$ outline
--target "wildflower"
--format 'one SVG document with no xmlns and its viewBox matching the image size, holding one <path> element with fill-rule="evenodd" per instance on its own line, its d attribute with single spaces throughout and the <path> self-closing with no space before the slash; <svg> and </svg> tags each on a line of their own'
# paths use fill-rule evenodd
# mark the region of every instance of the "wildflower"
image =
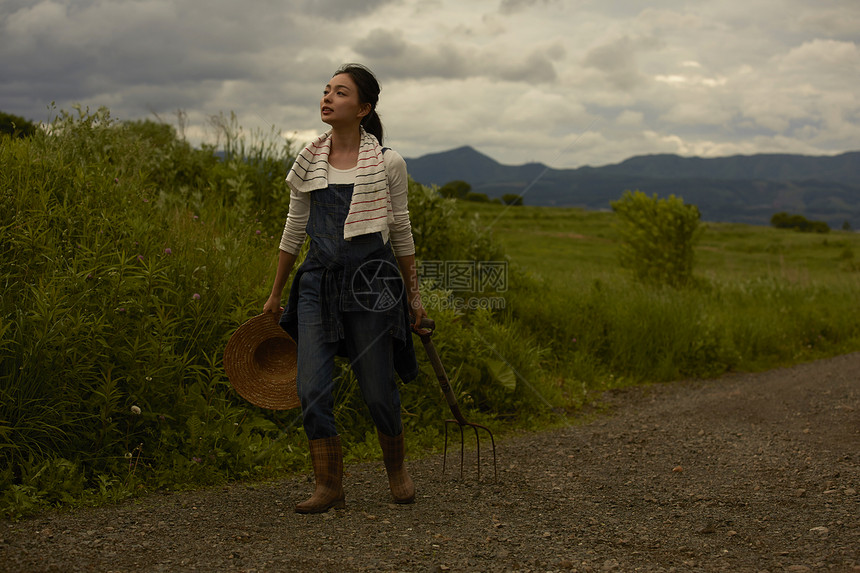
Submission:
<svg viewBox="0 0 860 573">
<path fill-rule="evenodd" d="M 260 230 L 256 230 L 256 235 L 260 235 L 261 233 L 261 231 Z"/>
<path fill-rule="evenodd" d="M 119 307 L 115 309 L 116 312 L 120 312 L 121 313 L 126 311 L 127 310 L 123 307 Z"/>
<path fill-rule="evenodd" d="M 167 255 L 171 255 L 172 253 L 172 251 L 169 247 L 164 249 L 164 254 Z"/>
<path fill-rule="evenodd" d="M 199 300 L 201 297 L 199 293 L 195 293 L 192 295 L 192 299 L 195 300 Z"/>
<path fill-rule="evenodd" d="M 141 413 L 141 408 L 136 405 L 132 405 L 130 409 L 131 413 L 134 415 L 140 415 Z"/>
<path fill-rule="evenodd" d="M 571 341 L 571 342 L 575 344 L 577 341 L 577 339 L 576 338 L 572 338 Z"/>
<path fill-rule="evenodd" d="M 114 179 L 115 183 L 119 183 L 119 179 L 117 178 Z"/>
<path fill-rule="evenodd" d="M 137 257 L 137 258 L 139 261 L 143 261 L 144 257 L 142 254 L 138 254 Z"/>
<path fill-rule="evenodd" d="M 203 459 L 198 457 L 194 456 L 196 457 L 192 457 L 192 461 L 195 463 L 202 463 Z"/>
</svg>

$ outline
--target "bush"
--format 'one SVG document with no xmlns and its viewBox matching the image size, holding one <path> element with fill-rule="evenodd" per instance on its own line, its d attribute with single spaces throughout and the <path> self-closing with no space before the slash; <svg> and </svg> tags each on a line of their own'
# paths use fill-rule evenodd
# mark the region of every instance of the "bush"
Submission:
<svg viewBox="0 0 860 573">
<path fill-rule="evenodd" d="M 192 150 L 168 129 L 154 123 L 121 124 L 102 108 L 95 112 L 62 113 L 46 132 L 26 139 L 0 138 L 0 216 L 3 295 L 0 310 L 0 511 L 11 514 L 101 491 L 115 499 L 143 487 L 174 487 L 279 471 L 301 463 L 287 447 L 298 432 L 280 430 L 271 414 L 240 404 L 228 386 L 220 362 L 226 340 L 238 324 L 256 312 L 270 274 L 267 262 L 277 247 L 277 240 L 258 233 L 257 199 L 210 192 L 208 174 L 221 165 L 209 150 Z M 200 173 L 200 177 L 177 180 L 177 173 Z M 239 161 L 227 171 L 250 169 Z"/>
<path fill-rule="evenodd" d="M 468 192 L 464 198 L 467 201 L 487 203 L 490 202 L 489 198 L 485 193 Z"/>
<path fill-rule="evenodd" d="M 447 183 L 438 189 L 439 194 L 444 198 L 457 199 L 464 199 L 471 192 L 471 185 L 465 181 L 455 180 Z"/>
<path fill-rule="evenodd" d="M 807 219 L 801 215 L 794 215 L 784 212 L 780 212 L 773 215 L 771 219 L 771 225 L 776 228 L 790 229 L 802 232 L 826 233 L 830 233 L 830 227 L 826 222 L 818 221 L 812 221 Z"/>
<path fill-rule="evenodd" d="M 648 283 L 682 286 L 691 281 L 694 259 L 694 245 L 699 236 L 700 213 L 695 205 L 685 205 L 682 199 L 672 195 L 667 199 L 657 199 L 656 195 L 650 197 L 638 190 L 634 192 L 626 191 L 620 199 L 610 203 L 618 218 L 618 231 L 622 242 L 620 261 L 623 267 L 631 270 L 638 279 Z"/>
<path fill-rule="evenodd" d="M 0 112 L 0 134 L 5 134 L 20 138 L 32 136 L 37 132 L 37 126 L 32 122 L 22 117 L 2 112 Z"/>
<path fill-rule="evenodd" d="M 523 199 L 521 195 L 515 194 L 504 194 L 501 199 L 504 204 L 514 206 L 523 206 Z"/>
<path fill-rule="evenodd" d="M 421 260 L 454 261 L 460 260 L 481 261 L 505 260 L 505 256 L 502 248 L 480 224 L 477 215 L 465 219 L 460 213 L 454 200 L 444 198 L 432 190 L 410 180 L 408 201 L 417 258 Z"/>
</svg>

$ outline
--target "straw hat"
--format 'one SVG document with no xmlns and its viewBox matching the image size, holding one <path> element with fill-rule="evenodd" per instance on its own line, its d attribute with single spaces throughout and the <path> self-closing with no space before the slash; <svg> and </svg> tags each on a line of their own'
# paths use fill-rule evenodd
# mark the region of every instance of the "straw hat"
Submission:
<svg viewBox="0 0 860 573">
<path fill-rule="evenodd" d="M 237 393 L 256 406 L 269 409 L 280 410 L 295 408 L 301 406 L 297 396 L 296 379 L 297 366 L 296 343 L 278 324 L 278 314 L 266 313 L 252 318 L 240 326 L 230 338 L 224 351 L 224 367 L 230 381 Z"/>
</svg>

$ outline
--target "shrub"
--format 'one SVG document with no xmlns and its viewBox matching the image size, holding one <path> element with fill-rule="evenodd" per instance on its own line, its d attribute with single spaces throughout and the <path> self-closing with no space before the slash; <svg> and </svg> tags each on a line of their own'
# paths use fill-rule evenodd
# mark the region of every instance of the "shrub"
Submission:
<svg viewBox="0 0 860 573">
<path fill-rule="evenodd" d="M 417 258 L 421 260 L 454 261 L 460 260 L 481 261 L 505 260 L 505 256 L 502 248 L 481 225 L 477 215 L 465 219 L 459 212 L 454 200 L 444 198 L 434 191 L 410 179 L 408 201 Z"/>
<path fill-rule="evenodd" d="M 809 220 L 801 215 L 794 214 L 794 215 L 784 212 L 780 212 L 773 215 L 771 219 L 771 225 L 776 228 L 790 229 L 802 232 L 829 233 L 831 229 L 826 222 Z"/>
<path fill-rule="evenodd" d="M 516 206 L 523 206 L 523 199 L 521 195 L 515 194 L 504 194 L 501 198 L 502 202 L 507 205 Z"/>
<path fill-rule="evenodd" d="M 455 180 L 447 183 L 438 189 L 438 193 L 444 198 L 449 199 L 455 199 L 476 202 L 489 203 L 491 199 L 484 193 L 471 192 L 471 184 L 460 180 Z"/>
<path fill-rule="evenodd" d="M 618 231 L 622 241 L 620 260 L 622 266 L 633 271 L 636 277 L 645 282 L 675 286 L 683 286 L 691 281 L 694 259 L 694 245 L 699 236 L 700 213 L 696 206 L 684 204 L 683 199 L 671 195 L 668 199 L 658 199 L 656 195 L 650 197 L 638 190 L 634 192 L 626 191 L 620 199 L 610 203 L 618 218 Z"/>
<path fill-rule="evenodd" d="M 172 130 L 151 122 L 122 125 L 104 109 L 59 115 L 48 131 L 23 140 L 0 136 L 0 251 L 4 289 L 0 311 L 0 512 L 13 514 L 100 490 L 114 498 L 134 490 L 136 485 L 175 487 L 184 483 L 211 483 L 239 475 L 256 475 L 296 466 L 297 460 L 285 446 L 296 434 L 279 429 L 269 413 L 242 405 L 229 389 L 220 361 L 226 339 L 235 327 L 255 311 L 270 272 L 266 262 L 278 242 L 257 232 L 256 212 L 261 202 L 251 197 L 241 210 L 236 195 L 209 193 L 209 175 L 220 162 L 176 140 Z M 176 177 L 188 163 L 202 176 L 180 181 Z M 250 168 L 239 162 L 236 171 Z"/>
<path fill-rule="evenodd" d="M 471 190 L 471 185 L 465 181 L 455 180 L 447 183 L 438 189 L 439 194 L 444 198 L 459 199 L 464 199 Z"/>
<path fill-rule="evenodd" d="M 467 201 L 487 203 L 490 202 L 489 197 L 485 193 L 469 192 L 463 199 Z"/>
<path fill-rule="evenodd" d="M 32 122 L 22 117 L 2 112 L 0 112 L 0 134 L 6 134 L 20 138 L 32 136 L 37 132 L 37 126 Z"/>
</svg>

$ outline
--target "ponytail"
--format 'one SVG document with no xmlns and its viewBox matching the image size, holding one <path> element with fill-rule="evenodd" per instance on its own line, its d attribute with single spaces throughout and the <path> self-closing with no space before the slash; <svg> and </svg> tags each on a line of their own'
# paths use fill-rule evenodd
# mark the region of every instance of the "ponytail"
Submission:
<svg viewBox="0 0 860 573">
<path fill-rule="evenodd" d="M 381 146 L 383 142 L 383 127 L 381 119 L 374 106 L 373 106 L 369 114 L 362 119 L 361 124 L 367 132 L 375 136 Z"/>
</svg>

